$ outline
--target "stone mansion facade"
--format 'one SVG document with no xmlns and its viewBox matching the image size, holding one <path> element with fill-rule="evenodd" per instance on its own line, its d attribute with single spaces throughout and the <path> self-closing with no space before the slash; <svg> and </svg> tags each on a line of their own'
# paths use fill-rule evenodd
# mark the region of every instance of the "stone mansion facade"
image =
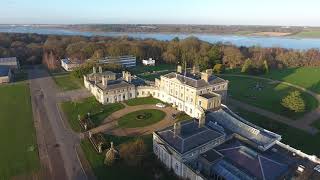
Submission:
<svg viewBox="0 0 320 180">
<path fill-rule="evenodd" d="M 160 79 L 155 79 L 155 85 L 146 85 L 142 83 L 137 78 L 133 78 L 129 72 L 123 71 L 121 75 L 108 71 L 103 72 L 101 67 L 99 67 L 99 71 L 94 67 L 92 73 L 84 76 L 84 85 L 96 98 L 100 103 L 104 104 L 118 102 L 138 97 L 146 97 L 151 96 L 167 103 L 171 104 L 179 110 L 185 112 L 192 117 L 199 118 L 206 110 L 215 109 L 220 107 L 221 101 L 225 101 L 227 96 L 228 82 L 212 74 L 212 70 L 207 70 L 204 72 L 198 72 L 195 67 L 191 72 L 183 72 L 181 66 L 177 66 L 177 72 L 169 73 L 160 77 Z"/>
</svg>

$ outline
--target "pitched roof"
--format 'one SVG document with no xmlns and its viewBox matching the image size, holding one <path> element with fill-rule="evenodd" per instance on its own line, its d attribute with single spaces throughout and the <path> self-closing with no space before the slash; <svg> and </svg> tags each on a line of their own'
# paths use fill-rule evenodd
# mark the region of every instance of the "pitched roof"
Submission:
<svg viewBox="0 0 320 180">
<path fill-rule="evenodd" d="M 293 163 L 290 159 L 284 157 L 283 155 L 275 153 L 256 151 L 252 149 L 238 140 L 233 139 L 222 144 L 214 149 L 223 155 L 225 160 L 248 174 L 259 179 L 264 179 L 273 180 L 277 179 L 289 170 L 289 165 Z"/>
<path fill-rule="evenodd" d="M 178 152 L 182 154 L 200 146 L 205 144 L 218 138 L 224 136 L 222 133 L 212 130 L 205 126 L 199 128 L 198 126 L 198 122 L 194 120 L 193 121 L 183 122 L 181 125 L 181 130 L 180 134 L 177 134 L 175 138 L 174 133 L 173 126 L 172 126 L 162 131 L 157 132 L 160 137 L 173 148 Z"/>
<path fill-rule="evenodd" d="M 175 78 L 179 80 L 182 83 L 184 83 L 190 86 L 197 88 L 204 87 L 210 85 L 217 84 L 223 82 L 225 82 L 226 81 L 216 76 L 212 75 L 209 77 L 209 81 L 207 82 L 199 77 L 199 76 L 187 73 L 186 76 L 175 72 L 171 72 L 171 73 L 164 75 L 164 77 L 171 79 Z"/>
</svg>

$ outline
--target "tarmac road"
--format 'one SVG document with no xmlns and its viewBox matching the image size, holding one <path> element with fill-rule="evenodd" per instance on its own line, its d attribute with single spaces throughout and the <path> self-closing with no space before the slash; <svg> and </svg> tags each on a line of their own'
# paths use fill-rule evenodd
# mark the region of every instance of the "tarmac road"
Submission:
<svg viewBox="0 0 320 180">
<path fill-rule="evenodd" d="M 80 136 L 67 128 L 63 120 L 57 105 L 56 95 L 58 91 L 54 82 L 46 70 L 40 67 L 34 67 L 28 70 L 32 103 L 38 144 L 41 163 L 43 169 L 48 172 L 48 178 L 55 180 L 84 180 L 88 179 L 79 159 L 76 148 L 80 143 Z"/>
</svg>

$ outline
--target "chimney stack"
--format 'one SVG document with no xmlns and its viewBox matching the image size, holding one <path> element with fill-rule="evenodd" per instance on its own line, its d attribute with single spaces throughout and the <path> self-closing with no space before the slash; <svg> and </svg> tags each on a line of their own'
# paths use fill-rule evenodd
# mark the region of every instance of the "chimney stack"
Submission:
<svg viewBox="0 0 320 180">
<path fill-rule="evenodd" d="M 201 73 L 201 79 L 206 80 L 204 81 L 208 82 L 210 77 L 212 74 L 212 69 L 207 69 L 206 71 Z"/>
<path fill-rule="evenodd" d="M 183 66 L 179 65 L 177 67 L 177 73 L 182 73 L 182 67 Z"/>
<path fill-rule="evenodd" d="M 102 84 L 103 86 L 107 86 L 107 83 L 108 79 L 104 76 L 102 76 Z"/>
<path fill-rule="evenodd" d="M 200 69 L 198 65 L 194 65 L 192 70 L 192 74 L 198 74 L 200 71 Z"/>
<path fill-rule="evenodd" d="M 175 124 L 174 122 L 174 137 L 177 137 L 175 136 L 180 135 L 181 131 L 181 123 L 180 122 L 176 122 Z"/>
<path fill-rule="evenodd" d="M 204 126 L 205 122 L 205 115 L 206 114 L 202 113 L 199 118 L 198 128 L 199 127 L 200 128 Z"/>
<path fill-rule="evenodd" d="M 131 83 L 132 77 L 131 78 L 131 73 L 126 71 L 123 71 L 122 73 L 123 79 L 129 83 Z"/>
<path fill-rule="evenodd" d="M 213 72 L 213 70 L 211 69 L 207 69 L 206 72 L 209 76 L 211 76 Z"/>
<path fill-rule="evenodd" d="M 102 73 L 102 68 L 103 67 L 99 66 L 99 73 Z"/>
<path fill-rule="evenodd" d="M 96 67 L 94 65 L 93 70 L 94 75 L 96 72 Z"/>
</svg>

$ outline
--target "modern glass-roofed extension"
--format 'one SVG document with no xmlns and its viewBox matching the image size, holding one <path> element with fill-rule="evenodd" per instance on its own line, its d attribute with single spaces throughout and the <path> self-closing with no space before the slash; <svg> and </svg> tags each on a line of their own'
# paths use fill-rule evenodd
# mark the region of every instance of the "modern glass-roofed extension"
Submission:
<svg viewBox="0 0 320 180">
<path fill-rule="evenodd" d="M 236 180 L 253 180 L 260 179 L 265 180 L 288 179 L 320 179 L 320 173 L 317 169 L 320 160 L 281 143 L 281 136 L 250 123 L 235 114 L 224 105 L 221 109 L 208 112 L 205 118 L 199 120 L 195 119 L 191 121 L 181 123 L 177 123 L 173 126 L 153 133 L 153 148 L 156 155 L 167 167 L 171 169 L 180 177 L 192 180 L 219 179 Z"/>
</svg>

